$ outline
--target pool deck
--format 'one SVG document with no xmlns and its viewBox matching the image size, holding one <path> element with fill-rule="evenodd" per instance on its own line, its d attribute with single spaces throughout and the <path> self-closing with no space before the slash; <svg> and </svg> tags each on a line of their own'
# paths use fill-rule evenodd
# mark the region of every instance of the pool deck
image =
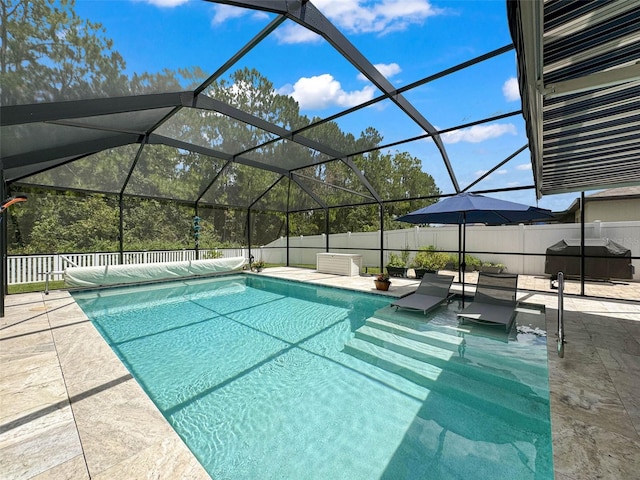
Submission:
<svg viewBox="0 0 640 480">
<path fill-rule="evenodd" d="M 0 318 L 0 356 L 2 363 L 0 383 L 0 479 L 19 479 L 208 479 L 208 475 L 66 291 L 52 291 L 48 296 L 41 292 L 7 296 L 5 317 Z M 564 297 L 567 343 L 563 360 L 556 355 L 557 297 L 555 293 L 538 293 L 524 290 L 519 293 L 519 299 L 546 306 L 547 340 L 551 397 L 551 413 L 556 480 L 637 478 L 640 469 L 640 303 L 571 296 Z M 319 273 L 313 270 L 280 267 L 268 269 L 259 274 L 368 292 L 375 292 L 371 277 L 347 277 Z M 394 279 L 389 295 L 402 296 L 414 290 L 418 283 L 416 279 Z M 640 300 L 640 283 L 626 284 L 625 297 Z M 532 277 L 520 283 L 523 288 L 529 288 L 525 282 L 543 281 Z M 590 285 L 589 295 L 597 295 L 597 286 Z"/>
</svg>

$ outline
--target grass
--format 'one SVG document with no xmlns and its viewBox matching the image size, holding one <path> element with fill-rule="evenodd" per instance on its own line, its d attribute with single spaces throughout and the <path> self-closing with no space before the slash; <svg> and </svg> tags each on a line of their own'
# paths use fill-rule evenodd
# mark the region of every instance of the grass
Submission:
<svg viewBox="0 0 640 480">
<path fill-rule="evenodd" d="M 37 282 L 33 283 L 8 285 L 8 294 L 15 294 L 37 292 L 45 290 L 45 282 Z M 49 290 L 56 290 L 64 288 L 64 280 L 60 280 L 56 281 L 49 281 Z"/>
</svg>

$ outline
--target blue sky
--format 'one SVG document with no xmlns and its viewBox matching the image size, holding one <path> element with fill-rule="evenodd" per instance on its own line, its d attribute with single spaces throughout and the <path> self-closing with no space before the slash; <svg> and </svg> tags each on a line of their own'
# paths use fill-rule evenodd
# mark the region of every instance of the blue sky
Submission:
<svg viewBox="0 0 640 480">
<path fill-rule="evenodd" d="M 395 87 L 401 87 L 511 43 L 506 16 L 506 0 L 429 1 L 425 0 L 311 0 L 317 7 L 378 69 Z M 274 18 L 271 14 L 195 0 L 77 0 L 76 9 L 80 16 L 102 24 L 108 37 L 114 39 L 114 48 L 124 56 L 130 74 L 196 66 L 211 74 Z M 231 72 L 246 66 L 258 70 L 273 83 L 275 91 L 296 98 L 304 115 L 325 117 L 377 96 L 381 93 L 349 63 L 321 38 L 291 22 L 286 22 L 232 68 Z M 405 95 L 427 120 L 439 130 L 521 109 L 517 86 L 515 52 L 511 51 L 489 61 L 419 87 Z M 460 185 L 464 187 L 527 143 L 524 123 L 521 114 L 493 122 L 444 134 L 443 140 Z M 384 137 L 384 144 L 424 133 L 417 124 L 401 114 L 392 102 L 387 101 L 337 121 L 341 128 L 357 136 L 368 126 L 374 126 Z M 528 148 L 476 186 L 476 190 L 533 184 Z M 423 161 L 423 169 L 435 177 L 437 185 L 446 193 L 453 193 L 453 188 L 439 154 L 430 141 L 423 140 L 395 148 L 412 153 Z M 563 211 L 577 197 L 577 193 L 544 197 L 537 203 L 540 207 Z M 493 195 L 524 203 L 537 204 L 533 190 Z"/>
</svg>

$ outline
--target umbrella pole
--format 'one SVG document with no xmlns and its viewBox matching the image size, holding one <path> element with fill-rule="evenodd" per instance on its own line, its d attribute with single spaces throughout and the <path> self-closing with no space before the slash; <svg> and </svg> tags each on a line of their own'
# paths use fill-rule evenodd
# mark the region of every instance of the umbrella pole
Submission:
<svg viewBox="0 0 640 480">
<path fill-rule="evenodd" d="M 462 278 L 462 263 L 463 261 L 461 257 L 462 245 L 462 223 L 458 223 L 458 278 L 460 282 Z"/>
<path fill-rule="evenodd" d="M 462 272 L 461 276 L 462 282 L 462 306 L 464 309 L 465 291 L 465 281 L 464 277 L 465 277 L 466 264 L 465 260 L 466 250 L 466 212 L 463 212 L 462 227 L 462 260 L 460 264 Z"/>
</svg>

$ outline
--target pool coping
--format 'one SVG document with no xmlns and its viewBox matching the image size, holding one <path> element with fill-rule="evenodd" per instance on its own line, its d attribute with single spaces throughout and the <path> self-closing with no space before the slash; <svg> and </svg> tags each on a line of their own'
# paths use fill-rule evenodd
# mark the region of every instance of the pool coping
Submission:
<svg viewBox="0 0 640 480">
<path fill-rule="evenodd" d="M 106 343 L 67 291 L 53 291 L 48 295 L 37 293 L 7 296 L 6 316 L 1 319 L 0 339 L 3 368 L 1 383 L 0 471 L 12 478 L 97 478 L 184 478 L 211 478 Z M 547 337 L 555 479 L 568 480 L 586 478 L 632 478 L 640 469 L 640 381 L 640 304 L 567 297 L 565 303 L 568 341 L 564 359 L 557 358 L 555 336 Z M 372 292 L 372 279 L 334 276 L 301 269 L 280 268 L 262 274 L 294 280 Z M 519 298 L 546 306 L 547 331 L 554 332 L 557 315 L 555 296 L 523 292 Z M 396 281 L 392 296 L 402 296 L 416 287 L 417 280 Z"/>
</svg>

